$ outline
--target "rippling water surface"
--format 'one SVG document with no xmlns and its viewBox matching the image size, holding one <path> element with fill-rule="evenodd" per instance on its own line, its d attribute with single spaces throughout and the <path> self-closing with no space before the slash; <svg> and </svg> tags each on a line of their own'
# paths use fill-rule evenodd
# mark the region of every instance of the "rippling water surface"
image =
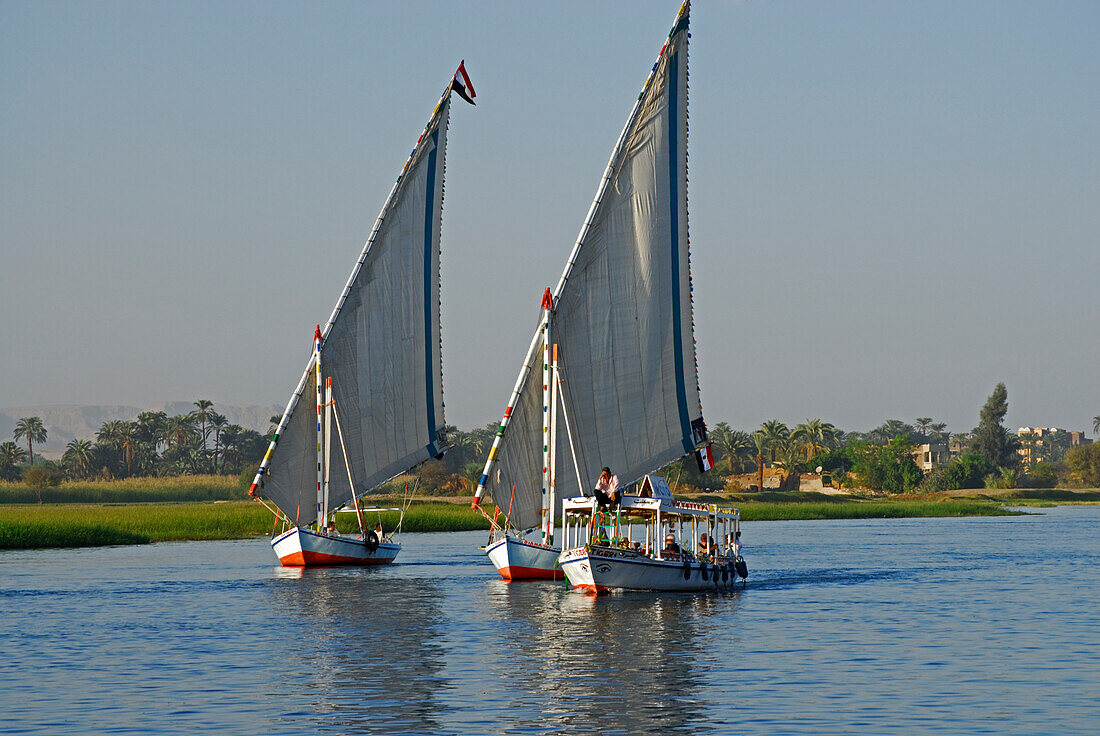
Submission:
<svg viewBox="0 0 1100 736">
<path fill-rule="evenodd" d="M 290 570 L 277 567 L 267 541 L 171 543 L 140 547 L 0 553 L 0 645 L 4 676 L 0 689 L 0 733 L 101 734 L 684 733 L 1096 733 L 1100 728 L 1100 624 L 1096 599 L 1100 590 L 1100 507 L 1063 507 L 1028 517 L 745 523 L 745 551 L 752 575 L 746 587 L 723 594 L 583 596 L 554 583 L 503 583 L 478 549 L 483 533 L 406 535 L 399 563 L 387 569 Z"/>
</svg>

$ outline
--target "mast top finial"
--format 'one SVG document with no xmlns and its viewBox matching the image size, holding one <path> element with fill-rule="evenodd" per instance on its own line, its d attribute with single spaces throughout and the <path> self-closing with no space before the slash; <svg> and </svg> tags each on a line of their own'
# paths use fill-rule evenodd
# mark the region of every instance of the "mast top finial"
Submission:
<svg viewBox="0 0 1100 736">
<path fill-rule="evenodd" d="M 545 310 L 549 310 L 553 309 L 553 298 L 549 287 L 547 287 L 544 292 L 542 299 L 541 305 L 541 309 Z"/>
<path fill-rule="evenodd" d="M 317 325 L 315 331 L 314 339 L 316 340 L 320 340 L 322 336 L 320 327 L 321 326 Z"/>
</svg>

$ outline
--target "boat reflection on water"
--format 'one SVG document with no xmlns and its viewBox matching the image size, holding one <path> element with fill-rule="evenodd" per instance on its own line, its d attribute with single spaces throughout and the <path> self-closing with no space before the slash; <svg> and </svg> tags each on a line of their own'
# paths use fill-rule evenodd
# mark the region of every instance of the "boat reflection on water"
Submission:
<svg viewBox="0 0 1100 736">
<path fill-rule="evenodd" d="M 516 713 L 533 713 L 529 728 L 554 732 L 576 729 L 588 733 L 706 732 L 709 703 L 697 694 L 707 691 L 706 668 L 715 660 L 708 650 L 705 631 L 713 631 L 719 621 L 707 619 L 714 615 L 726 619 L 735 613 L 740 590 L 704 596 L 634 593 L 596 597 L 568 591 L 564 586 L 538 583 L 515 585 L 493 580 L 492 608 L 506 629 L 511 651 L 487 666 L 497 668 L 503 692 L 514 692 Z"/>
<path fill-rule="evenodd" d="M 328 568 L 302 569 L 276 568 L 271 591 L 270 611 L 279 612 L 272 624 L 285 629 L 285 636 L 295 638 L 296 658 L 286 662 L 281 681 L 273 684 L 276 703 L 280 689 L 290 689 L 299 697 L 305 693 L 310 713 L 284 713 L 285 718 L 323 724 L 325 729 L 349 734 L 426 732 L 440 730 L 437 693 L 442 686 L 443 649 L 439 643 L 442 593 L 434 582 L 376 574 L 377 570 L 358 568 Z"/>
</svg>

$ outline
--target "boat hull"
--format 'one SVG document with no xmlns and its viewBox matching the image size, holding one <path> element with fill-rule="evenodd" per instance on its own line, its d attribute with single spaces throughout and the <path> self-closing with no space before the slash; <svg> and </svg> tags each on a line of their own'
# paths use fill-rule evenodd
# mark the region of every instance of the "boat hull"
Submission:
<svg viewBox="0 0 1100 736">
<path fill-rule="evenodd" d="M 391 542 L 381 542 L 376 550 L 369 550 L 364 540 L 340 535 L 325 535 L 300 527 L 296 527 L 273 539 L 271 544 L 282 565 L 289 567 L 336 566 L 345 565 L 379 565 L 392 563 L 402 546 Z"/>
<path fill-rule="evenodd" d="M 525 580 L 559 580 L 564 578 L 564 574 L 557 564 L 561 550 L 557 548 L 506 536 L 487 546 L 486 553 L 504 580 L 512 581 Z"/>
<path fill-rule="evenodd" d="M 732 560 L 723 557 L 717 570 L 713 562 L 703 565 L 691 558 L 686 561 L 680 554 L 668 554 L 664 560 L 657 560 L 630 550 L 591 546 L 568 550 L 560 556 L 559 561 L 571 587 L 586 592 L 596 594 L 619 590 L 689 592 L 724 589 L 730 587 L 735 579 Z"/>
</svg>

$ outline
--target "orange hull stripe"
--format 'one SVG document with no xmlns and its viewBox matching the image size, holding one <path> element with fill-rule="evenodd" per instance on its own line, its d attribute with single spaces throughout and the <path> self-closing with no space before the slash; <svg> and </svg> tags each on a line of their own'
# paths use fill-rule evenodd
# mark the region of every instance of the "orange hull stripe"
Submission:
<svg viewBox="0 0 1100 736">
<path fill-rule="evenodd" d="M 510 566 L 499 569 L 502 578 L 509 581 L 539 579 L 564 579 L 564 573 L 559 569 L 547 569 L 519 566 Z"/>
<path fill-rule="evenodd" d="M 315 566 L 350 565 L 378 565 L 392 563 L 395 557 L 388 557 L 380 558 L 376 557 L 368 558 L 351 557 L 311 552 L 312 553 L 294 552 L 279 559 L 282 565 L 292 567 Z"/>
</svg>

